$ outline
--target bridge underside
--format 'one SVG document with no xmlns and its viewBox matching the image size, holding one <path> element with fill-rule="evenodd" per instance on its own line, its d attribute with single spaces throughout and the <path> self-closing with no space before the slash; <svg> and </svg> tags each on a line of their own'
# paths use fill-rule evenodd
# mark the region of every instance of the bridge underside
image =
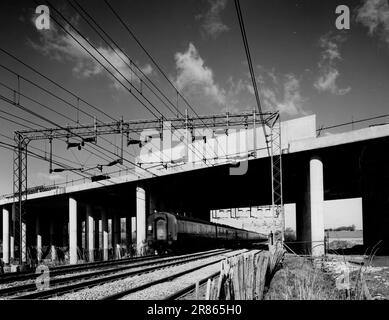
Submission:
<svg viewBox="0 0 389 320">
<path fill-rule="evenodd" d="M 164 210 L 208 220 L 212 209 L 271 205 L 271 185 L 270 158 L 250 160 L 247 173 L 240 176 L 229 176 L 230 167 L 226 165 L 173 174 L 141 181 L 137 181 L 68 194 L 31 200 L 27 203 L 26 227 L 27 247 L 57 246 L 70 247 L 70 260 L 74 263 L 79 257 L 74 247 L 85 247 L 88 261 L 95 259 L 99 251 L 99 258 L 108 258 L 107 250 L 111 248 L 113 256 L 119 254 L 115 249 L 123 245 L 120 224 L 120 218 L 126 219 L 125 243 L 128 250 L 132 241 L 131 217 L 136 218 L 136 246 L 139 251 L 144 245 L 146 215 L 155 210 Z M 321 254 L 324 237 L 323 210 L 323 201 L 339 199 L 361 197 L 363 205 L 363 233 L 365 247 L 371 247 L 381 241 L 379 254 L 389 251 L 389 149 L 389 138 L 381 138 L 373 140 L 283 155 L 283 187 L 284 203 L 296 203 L 296 220 L 298 241 L 305 242 L 304 249 L 312 253 Z M 1 228 L 3 237 L 3 255 L 6 262 L 13 253 L 12 241 L 12 211 L 11 206 L 4 205 Z"/>
</svg>

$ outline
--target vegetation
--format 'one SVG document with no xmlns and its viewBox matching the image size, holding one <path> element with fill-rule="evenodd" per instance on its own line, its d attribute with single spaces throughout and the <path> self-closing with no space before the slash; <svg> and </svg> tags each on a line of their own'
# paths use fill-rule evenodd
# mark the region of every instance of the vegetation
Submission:
<svg viewBox="0 0 389 320">
<path fill-rule="evenodd" d="M 304 258 L 289 256 L 284 263 L 284 267 L 274 276 L 269 289 L 265 296 L 265 300 L 337 300 L 341 298 L 338 292 L 335 288 L 335 281 L 328 275 L 314 268 L 311 262 Z"/>
<path fill-rule="evenodd" d="M 284 234 L 285 242 L 291 242 L 296 240 L 296 233 L 292 228 L 288 227 L 287 229 L 286 227 Z"/>
<path fill-rule="evenodd" d="M 314 266 L 313 260 L 302 257 L 289 255 L 285 260 L 283 268 L 276 273 L 265 296 L 265 300 L 353 300 L 374 299 L 378 298 L 371 292 L 372 282 L 364 280 L 367 278 L 373 278 L 367 272 L 367 266 L 362 266 L 353 270 L 349 270 L 350 280 L 348 287 L 342 288 L 337 288 L 335 277 L 328 272 L 324 271 L 323 264 Z"/>
<path fill-rule="evenodd" d="M 333 228 L 325 229 L 325 231 L 355 231 L 356 229 L 355 225 L 354 224 L 350 226 L 342 226 L 337 228 Z"/>
</svg>

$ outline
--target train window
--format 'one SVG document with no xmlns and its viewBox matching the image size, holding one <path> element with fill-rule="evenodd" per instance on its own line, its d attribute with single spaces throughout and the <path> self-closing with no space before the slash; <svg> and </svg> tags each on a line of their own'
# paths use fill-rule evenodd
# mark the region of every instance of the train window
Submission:
<svg viewBox="0 0 389 320">
<path fill-rule="evenodd" d="M 166 233 L 166 221 L 161 219 L 156 222 L 156 233 L 157 240 L 166 240 L 167 236 Z"/>
</svg>

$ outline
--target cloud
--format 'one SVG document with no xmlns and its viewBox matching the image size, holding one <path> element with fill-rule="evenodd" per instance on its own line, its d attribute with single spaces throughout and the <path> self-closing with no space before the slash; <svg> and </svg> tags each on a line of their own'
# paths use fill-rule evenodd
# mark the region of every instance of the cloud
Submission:
<svg viewBox="0 0 389 320">
<path fill-rule="evenodd" d="M 338 35 L 332 37 L 330 32 L 320 38 L 319 43 L 322 50 L 321 58 L 318 64 L 319 70 L 319 75 L 314 84 L 314 86 L 318 91 L 323 92 L 329 92 L 335 95 L 344 95 L 351 91 L 351 87 L 343 88 L 339 88 L 336 82 L 340 75 L 340 73 L 337 68 L 337 62 L 342 60 L 339 48 L 339 43 L 345 41 L 345 37 Z"/>
<path fill-rule="evenodd" d="M 386 42 L 389 47 L 389 5 L 387 0 L 364 0 L 363 5 L 357 9 L 356 21 L 361 23 L 369 29 L 369 35 L 373 36 L 375 34 L 379 35 L 382 40 Z"/>
<path fill-rule="evenodd" d="M 222 22 L 220 15 L 221 11 L 222 11 L 226 8 L 227 0 L 208 0 L 209 5 L 210 3 L 210 8 L 205 14 L 197 15 L 195 20 L 202 20 L 203 22 L 201 27 L 204 33 L 210 37 L 215 38 L 220 35 L 220 34 L 229 30 L 229 27 Z"/>
<path fill-rule="evenodd" d="M 94 45 L 100 53 L 107 59 L 107 61 L 85 40 L 79 35 L 69 29 L 66 30 L 81 44 L 79 44 L 68 34 L 60 30 L 53 23 L 50 30 L 40 33 L 39 43 L 29 40 L 29 44 L 36 50 L 53 59 L 63 62 L 70 62 L 74 64 L 73 73 L 80 78 L 88 78 L 99 75 L 107 75 L 113 82 L 113 86 L 118 89 L 123 87 L 109 74 L 105 70 L 104 66 L 121 81 L 125 83 L 123 77 L 134 83 L 139 82 L 139 78 L 143 77 L 137 70 L 131 71 L 128 65 L 132 65 L 130 61 L 122 52 L 118 51 L 120 58 L 110 47 L 98 46 Z M 151 66 L 148 64 L 140 68 L 145 75 L 150 75 L 153 71 Z M 100 62 L 98 62 L 82 47 L 84 47 Z M 88 39 L 91 44 L 93 42 Z M 112 66 L 107 62 L 108 60 Z"/>
<path fill-rule="evenodd" d="M 226 100 L 224 89 L 222 89 L 215 83 L 213 71 L 208 67 L 205 64 L 194 45 L 190 43 L 187 51 L 183 53 L 178 52 L 175 54 L 175 58 L 177 71 L 177 75 L 174 81 L 177 89 L 191 95 L 204 95 L 208 100 L 210 99 L 213 103 L 224 104 Z"/>
<path fill-rule="evenodd" d="M 291 116 L 298 115 L 306 115 L 307 113 L 304 109 L 304 105 L 306 100 L 301 93 L 301 84 L 299 79 L 293 74 L 277 75 L 274 70 L 269 71 L 259 65 L 260 74 L 257 80 L 259 84 L 259 92 L 262 105 L 263 111 L 274 110 L 279 110 L 281 114 L 286 114 Z M 246 86 L 250 93 L 254 94 L 254 90 L 251 83 Z"/>
</svg>

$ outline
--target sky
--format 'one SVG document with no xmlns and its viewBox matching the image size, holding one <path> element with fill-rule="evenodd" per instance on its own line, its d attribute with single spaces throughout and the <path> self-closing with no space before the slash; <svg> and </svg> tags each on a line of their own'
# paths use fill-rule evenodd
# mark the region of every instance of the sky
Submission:
<svg viewBox="0 0 389 320">
<path fill-rule="evenodd" d="M 356 230 L 363 230 L 362 203 L 362 198 L 349 198 L 351 199 L 328 200 L 324 201 L 324 225 L 325 229 L 335 228 L 343 226 L 348 226 L 355 225 Z M 296 204 L 285 204 L 285 227 L 290 229 L 296 230 Z"/>
<path fill-rule="evenodd" d="M 318 127 L 386 114 L 388 110 L 389 92 L 389 8 L 388 0 L 326 0 L 277 0 L 273 1 L 240 0 L 263 111 L 279 110 L 283 121 L 316 113 Z M 35 24 L 37 1 L 3 1 L 0 5 L 0 47 L 59 83 L 92 105 L 96 106 L 115 119 L 135 120 L 153 118 L 152 114 L 132 96 L 125 87 L 140 90 L 140 78 L 149 77 L 182 113 L 188 108 L 152 62 L 123 27 L 103 0 L 78 0 L 79 4 L 120 47 L 119 57 L 93 30 L 70 4 L 64 1 L 50 1 L 50 30 L 38 30 Z M 233 0 L 154 0 L 128 1 L 110 0 L 109 2 L 155 60 L 171 82 L 187 99 L 198 114 L 250 111 L 256 108 L 254 95 L 234 4 Z M 19 78 L 20 93 L 53 108 L 54 113 L 21 95 L 20 103 L 59 124 L 92 123 L 93 117 L 81 113 Z M 94 110 L 14 60 L 0 51 L 0 64 L 46 89 L 102 121 L 112 121 L 108 117 Z M 45 127 L 53 126 L 43 120 L 27 114 L 0 99 L 0 141 L 12 143 L 13 132 L 33 125 L 12 117 L 17 116 Z M 48 174 L 48 163 L 29 158 L 29 186 L 58 183 L 77 178 L 74 174 Z M 66 149 L 66 144 L 58 142 L 54 147 L 56 154 L 71 161 L 67 164 L 93 166 L 102 162 L 98 155 Z M 12 151 L 0 149 L 0 194 L 12 193 Z M 0 67 L 0 94 L 12 100 L 15 94 L 3 85 L 15 90 L 18 86 L 17 76 Z M 335 11 L 338 5 L 347 5 L 350 11 L 350 29 L 338 30 L 335 21 L 339 15 Z M 166 116 L 174 115 L 142 86 L 143 94 Z M 111 153 L 106 153 L 105 162 L 113 159 L 119 143 L 115 137 L 109 137 Z M 72 35 L 87 48 L 113 74 L 110 74 L 73 39 Z M 77 30 L 113 64 L 113 68 L 75 31 Z M 34 146 L 47 155 L 48 142 L 34 142 Z M 76 29 L 73 29 L 55 13 L 54 8 L 60 11 Z M 130 72 L 126 63 L 135 64 L 142 71 Z M 67 34 L 54 22 L 53 17 L 66 26 Z M 22 124 L 11 123 L 9 118 Z M 120 79 L 124 86 L 114 78 Z"/>
</svg>

